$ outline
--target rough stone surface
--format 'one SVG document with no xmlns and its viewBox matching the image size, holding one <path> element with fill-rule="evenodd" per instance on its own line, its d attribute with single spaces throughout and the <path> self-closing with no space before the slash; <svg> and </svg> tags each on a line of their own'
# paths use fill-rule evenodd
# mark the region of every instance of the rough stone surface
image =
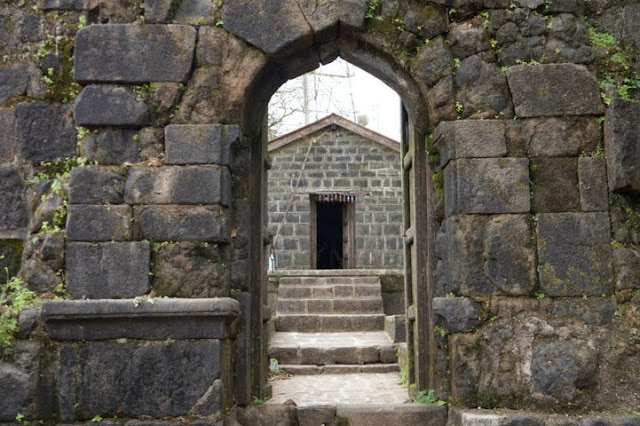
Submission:
<svg viewBox="0 0 640 426">
<path fill-rule="evenodd" d="M 284 55 L 291 52 L 295 49 L 301 49 L 311 46 L 313 39 L 313 30 L 297 3 L 284 0 L 277 0 L 257 3 L 251 0 L 238 0 L 231 2 L 225 2 L 223 9 L 223 15 L 224 27 L 232 33 L 270 55 Z M 252 9 L 252 13 L 245 12 Z"/>
<path fill-rule="evenodd" d="M 439 286 L 443 286 L 445 294 L 451 292 L 467 296 L 479 296 L 495 294 L 526 295 L 533 291 L 536 283 L 534 266 L 535 254 L 531 236 L 531 227 L 525 215 L 499 215 L 493 216 L 463 215 L 447 219 L 444 225 L 444 238 L 438 238 L 438 251 L 442 251 L 442 258 L 445 262 L 446 267 L 438 276 Z"/>
<path fill-rule="evenodd" d="M 0 229 L 13 229 L 25 226 L 27 221 L 26 204 L 24 200 L 23 189 L 23 180 L 21 174 L 20 169 L 10 166 L 0 166 Z"/>
<path fill-rule="evenodd" d="M 444 184 L 445 198 L 445 214 L 448 216 L 467 213 L 472 214 L 491 214 L 528 212 L 530 208 L 529 179 L 529 163 L 528 159 L 512 158 L 484 158 L 482 159 L 461 159 L 449 162 L 445 170 Z"/>
<path fill-rule="evenodd" d="M 117 24 L 113 25 L 99 25 L 86 27 L 77 32 L 75 47 L 75 79 L 81 82 L 116 82 L 139 83 L 167 81 L 178 82 L 185 81 L 190 72 L 195 46 L 196 30 L 190 26 L 174 25 L 138 25 Z"/>
<path fill-rule="evenodd" d="M 134 130 L 123 128 L 115 129 L 104 129 L 94 132 L 93 131 L 80 140 L 80 154 L 90 161 L 96 161 L 101 164 L 122 164 L 126 162 L 136 163 L 141 160 L 141 152 L 143 136 Z"/>
<path fill-rule="evenodd" d="M 44 10 L 84 10 L 87 8 L 87 4 L 88 0 L 45 0 Z"/>
<path fill-rule="evenodd" d="M 135 167 L 130 170 L 128 179 L 125 186 L 125 201 L 130 204 L 217 204 L 228 205 L 230 194 L 230 181 L 229 172 L 226 167 L 212 166 L 175 166 L 171 167 Z"/>
<path fill-rule="evenodd" d="M 75 367 L 78 375 L 76 380 L 78 405 L 76 411 L 82 417 L 90 418 L 96 415 L 125 417 L 145 415 L 155 417 L 161 417 L 185 415 L 192 409 L 214 384 L 215 380 L 220 376 L 222 367 L 222 349 L 219 341 L 178 341 L 171 343 L 91 343 L 82 345 L 76 350 L 77 360 Z M 104 365 L 117 365 L 119 368 L 105 369 Z"/>
<path fill-rule="evenodd" d="M 318 3 L 314 0 L 304 0 L 299 3 L 302 10 L 314 33 L 314 41 L 319 42 L 337 39 L 339 29 L 343 27 L 352 29 L 354 28 L 359 29 L 364 26 L 367 3 L 363 0 L 330 0 Z"/>
<path fill-rule="evenodd" d="M 16 414 L 21 412 L 27 415 L 31 414 L 28 405 L 37 384 L 39 345 L 32 342 L 18 342 L 11 357 L 6 359 L 0 359 L 0 421 L 15 422 Z"/>
<path fill-rule="evenodd" d="M 505 75 L 496 64 L 484 62 L 477 54 L 462 61 L 455 75 L 455 82 L 457 89 L 457 100 L 463 105 L 462 118 L 494 118 L 498 116 L 509 118 L 513 115 L 513 108 Z"/>
<path fill-rule="evenodd" d="M 120 241 L 130 239 L 131 233 L 132 211 L 131 206 L 123 205 L 70 205 L 68 209 L 67 224 L 66 228 L 68 241 Z"/>
<path fill-rule="evenodd" d="M 172 9 L 172 0 L 145 0 L 144 9 L 144 14 L 145 22 L 153 24 L 162 23 L 168 21 L 171 15 Z"/>
<path fill-rule="evenodd" d="M 134 219 L 138 235 L 142 238 L 157 241 L 202 241 L 225 242 L 229 240 L 228 217 L 227 210 L 219 206 L 193 206 L 171 205 L 163 205 L 159 206 L 134 206 Z"/>
<path fill-rule="evenodd" d="M 639 248 L 615 247 L 613 249 L 613 260 L 616 277 L 616 290 L 633 289 L 640 289 L 640 252 Z"/>
<path fill-rule="evenodd" d="M 612 293 L 614 289 L 610 240 L 610 227 L 608 213 L 558 213 L 538 214 L 538 237 L 537 241 L 538 249 L 540 288 L 543 293 L 550 296 L 596 296 Z"/>
<path fill-rule="evenodd" d="M 595 76 L 584 67 L 572 64 L 548 64 L 550 65 L 526 66 L 518 66 L 510 67 L 506 73 L 515 108 L 515 114 L 519 117 L 578 115 L 600 115 L 604 113 L 604 106 L 600 98 L 600 90 Z"/>
<path fill-rule="evenodd" d="M 69 202 L 72 204 L 118 204 L 123 202 L 124 185 L 125 181 L 124 170 L 120 170 L 102 166 L 87 166 L 83 167 L 77 167 L 72 170 L 70 174 L 69 193 Z"/>
<path fill-rule="evenodd" d="M 2 108 L 0 111 L 0 126 L 3 130 L 0 134 L 0 164 L 2 163 L 11 161 L 16 151 L 16 142 L 15 119 L 15 109 Z"/>
<path fill-rule="evenodd" d="M 237 142 L 240 137 L 240 131 L 238 126 L 207 125 L 170 125 L 165 128 L 165 141 L 167 156 L 165 164 L 205 164 L 210 163 L 224 165 L 229 165 L 229 150 L 232 143 Z"/>
<path fill-rule="evenodd" d="M 451 122 L 441 122 L 434 132 L 435 147 L 440 154 L 440 166 L 444 167 L 451 159 L 468 158 L 501 157 L 507 154 L 504 122 L 496 120 L 459 120 Z"/>
<path fill-rule="evenodd" d="M 8 67 L 4 66 L 0 68 L 0 104 L 12 97 L 22 95 L 26 92 L 27 86 L 29 82 L 29 75 L 25 67 Z"/>
<path fill-rule="evenodd" d="M 147 107 L 142 101 L 138 100 L 133 92 L 123 87 L 104 86 L 92 85 L 84 88 L 80 95 L 76 98 L 74 114 L 76 123 L 83 126 L 120 126 L 141 127 L 147 124 L 149 119 Z"/>
<path fill-rule="evenodd" d="M 480 304 L 468 298 L 448 297 L 437 297 L 432 299 L 432 306 L 434 314 L 440 317 L 444 320 L 446 329 L 453 333 L 471 331 L 480 325 L 480 317 L 482 309 Z"/>
<path fill-rule="evenodd" d="M 176 297 L 223 297 L 229 295 L 228 271 L 227 267 L 228 261 L 225 249 L 214 244 L 190 242 L 183 242 L 179 243 L 171 243 L 161 248 L 153 255 L 154 275 L 152 287 L 157 296 Z"/>
<path fill-rule="evenodd" d="M 148 242 L 91 243 L 71 242 L 67 244 L 66 269 L 67 289 L 72 298 L 129 298 L 142 295 L 149 292 L 150 250 Z"/>
<path fill-rule="evenodd" d="M 640 104 L 626 101 L 618 98 L 614 98 L 608 108 L 604 126 L 605 150 L 607 161 L 607 166 L 609 189 L 613 191 L 640 190 Z"/>
<path fill-rule="evenodd" d="M 604 211 L 608 210 L 609 204 L 608 194 L 606 161 L 604 158 L 588 157 L 582 157 L 578 159 L 578 174 L 580 197 L 580 205 L 582 211 Z"/>
<path fill-rule="evenodd" d="M 584 117 L 548 117 L 550 118 L 526 119 L 520 119 L 506 123 L 507 129 L 506 133 L 509 156 L 521 157 L 529 155 L 539 157 L 571 156 L 575 157 L 586 154 L 591 154 L 596 151 L 602 137 L 600 127 L 596 119 Z"/>
<path fill-rule="evenodd" d="M 534 343 L 531 367 L 533 384 L 536 391 L 549 395 L 562 402 L 567 402 L 573 400 L 578 392 L 585 388 L 595 387 L 597 383 L 596 376 L 598 367 L 596 351 L 582 342 L 566 341 L 539 341 Z"/>
<path fill-rule="evenodd" d="M 533 198 L 533 211 L 538 212 L 557 212 L 580 211 L 580 195 L 578 185 L 578 163 L 576 158 L 556 157 L 535 157 L 530 160 L 532 172 Z"/>
<path fill-rule="evenodd" d="M 73 157 L 76 152 L 76 131 L 70 118 L 68 106 L 50 105 L 40 101 L 19 104 L 17 108 L 17 117 L 16 121 L 18 145 L 23 157 L 34 162 L 52 161 L 58 158 Z"/>
<path fill-rule="evenodd" d="M 454 67 L 453 57 L 443 37 L 438 37 L 420 48 L 411 65 L 411 73 L 416 76 L 418 83 L 423 85 L 423 89 L 427 89 L 442 79 L 451 75 Z"/>
</svg>

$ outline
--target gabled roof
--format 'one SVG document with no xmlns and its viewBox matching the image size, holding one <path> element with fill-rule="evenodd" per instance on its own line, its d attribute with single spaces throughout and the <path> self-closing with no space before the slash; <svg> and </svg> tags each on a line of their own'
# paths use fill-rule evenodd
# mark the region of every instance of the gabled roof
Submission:
<svg viewBox="0 0 640 426">
<path fill-rule="evenodd" d="M 336 125 L 381 145 L 399 152 L 401 151 L 401 144 L 394 140 L 358 124 L 341 116 L 335 114 L 331 114 L 313 123 L 307 125 L 295 131 L 274 139 L 268 143 L 268 151 L 270 152 L 292 143 L 332 125 Z"/>
</svg>

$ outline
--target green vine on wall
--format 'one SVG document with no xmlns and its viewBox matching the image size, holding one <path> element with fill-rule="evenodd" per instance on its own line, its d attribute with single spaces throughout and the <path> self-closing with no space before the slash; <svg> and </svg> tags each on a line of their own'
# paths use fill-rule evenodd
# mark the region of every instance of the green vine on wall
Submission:
<svg viewBox="0 0 640 426">
<path fill-rule="evenodd" d="M 39 305 L 40 301 L 35 292 L 28 289 L 20 278 L 16 277 L 9 277 L 9 273 L 8 268 L 5 268 L 6 278 L 6 283 L 0 286 L 0 355 L 7 356 L 11 354 L 13 347 L 15 336 L 19 329 L 18 317 L 21 311 L 31 306 Z"/>
</svg>

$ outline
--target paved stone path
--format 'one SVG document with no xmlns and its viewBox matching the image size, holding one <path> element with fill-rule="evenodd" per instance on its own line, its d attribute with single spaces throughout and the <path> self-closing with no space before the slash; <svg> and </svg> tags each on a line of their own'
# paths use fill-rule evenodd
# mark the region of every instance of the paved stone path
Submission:
<svg viewBox="0 0 640 426">
<path fill-rule="evenodd" d="M 344 374 L 334 375 L 328 374 L 312 376 L 308 375 L 296 376 L 283 380 L 272 381 L 273 397 L 268 403 L 273 404 L 280 404 L 290 399 L 300 406 L 349 404 L 400 404 L 405 402 L 409 399 L 407 389 L 402 387 L 399 383 L 399 373 L 371 373 L 367 374 Z"/>
</svg>

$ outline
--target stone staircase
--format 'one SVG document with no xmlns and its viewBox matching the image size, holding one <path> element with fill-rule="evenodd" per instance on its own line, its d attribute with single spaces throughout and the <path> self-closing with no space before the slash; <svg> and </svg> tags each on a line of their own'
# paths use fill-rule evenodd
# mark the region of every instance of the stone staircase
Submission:
<svg viewBox="0 0 640 426">
<path fill-rule="evenodd" d="M 385 318 L 380 281 L 377 276 L 302 276 L 281 278 L 278 289 L 278 299 L 276 323 L 276 331 L 271 341 L 269 356 L 277 359 L 282 369 L 295 375 L 324 374 L 384 373 L 399 371 L 396 356 L 397 347 L 384 333 Z"/>
</svg>

